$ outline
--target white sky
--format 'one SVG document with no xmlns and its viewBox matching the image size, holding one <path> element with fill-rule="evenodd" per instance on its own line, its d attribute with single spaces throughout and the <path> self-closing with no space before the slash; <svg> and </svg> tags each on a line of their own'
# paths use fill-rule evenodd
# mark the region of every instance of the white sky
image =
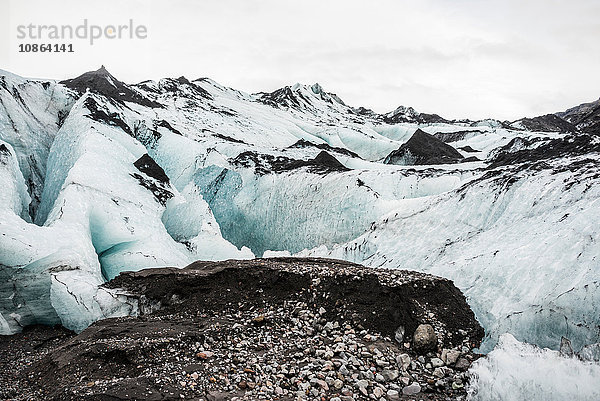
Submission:
<svg viewBox="0 0 600 401">
<path fill-rule="evenodd" d="M 390 111 L 402 104 L 449 118 L 486 118 L 514 119 L 558 111 L 600 97 L 600 0 L 419 0 L 345 1 L 227 0 L 75 0 L 59 1 L 37 0 L 0 0 L 0 68 L 25 76 L 61 79 L 73 77 L 104 64 L 111 73 L 121 80 L 132 83 L 148 79 L 184 76 L 193 79 L 206 76 L 228 86 L 248 92 L 271 91 L 288 84 L 319 82 L 327 91 L 336 92 L 348 105 L 369 107 L 379 112 Z M 17 41 L 17 25 L 37 24 L 42 25 L 81 24 L 85 17 L 91 25 L 124 24 L 130 19 L 149 28 L 146 40 L 105 40 L 91 46 L 79 40 L 61 42 L 74 44 L 75 54 L 18 54 L 18 44 L 37 41 Z"/>
</svg>

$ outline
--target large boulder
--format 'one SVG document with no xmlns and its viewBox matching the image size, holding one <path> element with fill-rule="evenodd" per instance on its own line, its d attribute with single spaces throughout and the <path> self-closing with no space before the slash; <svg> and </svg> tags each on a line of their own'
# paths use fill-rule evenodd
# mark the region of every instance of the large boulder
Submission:
<svg viewBox="0 0 600 401">
<path fill-rule="evenodd" d="M 428 324 L 422 324 L 417 327 L 414 333 L 413 338 L 413 344 L 415 348 L 419 351 L 427 351 L 436 350 L 438 341 L 436 333 L 432 325 Z"/>
</svg>

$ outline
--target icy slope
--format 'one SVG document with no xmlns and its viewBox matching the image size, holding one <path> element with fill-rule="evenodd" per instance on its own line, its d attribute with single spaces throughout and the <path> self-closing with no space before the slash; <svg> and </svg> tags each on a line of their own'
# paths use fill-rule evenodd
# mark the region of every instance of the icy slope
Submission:
<svg viewBox="0 0 600 401">
<path fill-rule="evenodd" d="M 166 79 L 156 82 L 147 81 L 136 86 L 146 97 L 165 105 L 165 109 L 155 109 L 156 117 L 167 120 L 184 136 L 205 142 L 228 142 L 241 150 L 240 144 L 253 145 L 265 149 L 279 148 L 283 149 L 292 145 L 301 140 L 306 140 L 316 144 L 324 144 L 349 150 L 369 160 L 380 160 L 401 144 L 384 137 L 372 129 L 365 118 L 355 114 L 350 107 L 333 101 L 329 102 L 323 101 L 322 97 L 303 86 L 297 86 L 294 90 L 288 88 L 292 96 L 304 105 L 300 110 L 265 101 L 262 95 L 251 95 L 223 87 L 207 79 L 201 79 L 191 82 L 184 78 L 174 79 Z M 332 104 L 338 107 L 331 108 Z"/>
<path fill-rule="evenodd" d="M 6 212 L 11 211 L 25 220 L 29 220 L 29 206 L 31 199 L 27 191 L 25 180 L 20 170 L 17 157 L 14 150 L 11 145 L 3 141 L 0 141 L 0 186 L 3 190 L 0 193 L 0 205 L 7 209 Z"/>
<path fill-rule="evenodd" d="M 583 155 L 565 153 L 563 157 L 497 168 L 456 190 L 434 197 L 409 201 L 374 224 L 368 232 L 354 240 L 328 250 L 322 247 L 302 254 L 325 255 L 363 263 L 375 267 L 414 269 L 450 278 L 464 291 L 479 320 L 486 329 L 487 337 L 482 350 L 489 351 L 499 335 L 506 332 L 513 333 L 520 340 L 555 348 L 563 335 L 572 339 L 576 347 L 598 342 L 600 338 L 597 328 L 600 314 L 600 273 L 598 269 L 600 246 L 597 241 L 600 224 L 600 189 L 594 184 L 599 175 L 599 145 L 593 141 L 587 143 L 594 152 Z M 551 156 L 550 148 L 539 152 Z M 562 141 L 562 145 L 567 149 L 570 141 Z"/>
<path fill-rule="evenodd" d="M 456 172 L 443 174 L 436 172 L 428 172 L 420 174 L 410 174 L 397 170 L 332 172 L 328 174 L 320 174 L 303 167 L 296 171 L 257 175 L 252 171 L 239 171 L 209 167 L 195 173 L 194 181 L 213 211 L 225 237 L 237 245 L 245 244 L 259 255 L 268 250 L 285 250 L 296 252 L 305 248 L 344 242 L 366 231 L 380 216 L 400 207 L 405 199 L 425 197 L 447 191 L 459 186 L 464 179 L 473 177 L 471 173 Z"/>
</svg>

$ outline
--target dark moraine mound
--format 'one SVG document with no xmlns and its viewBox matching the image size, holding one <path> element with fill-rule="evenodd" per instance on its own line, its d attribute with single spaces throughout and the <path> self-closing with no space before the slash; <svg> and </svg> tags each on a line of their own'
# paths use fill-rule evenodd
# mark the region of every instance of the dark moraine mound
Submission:
<svg viewBox="0 0 600 401">
<path fill-rule="evenodd" d="M 433 134 L 433 136 L 445 143 L 455 142 L 470 138 L 475 136 L 480 135 L 485 133 L 485 131 L 475 130 L 460 130 L 462 131 L 446 132 L 437 132 Z"/>
<path fill-rule="evenodd" d="M 356 153 L 344 148 L 330 146 L 329 144 L 324 143 L 320 144 L 316 144 L 306 140 L 300 139 L 294 144 L 289 146 L 290 149 L 297 148 L 303 148 L 312 147 L 327 151 L 332 153 L 336 153 L 360 159 L 361 157 Z"/>
<path fill-rule="evenodd" d="M 27 380 L 27 374 L 31 365 L 39 361 L 46 355 L 75 337 L 75 333 L 61 327 L 53 327 L 37 325 L 25 327 L 21 333 L 8 336 L 0 336 L 0 400 L 41 400 L 48 399 L 42 384 L 38 385 Z"/>
<path fill-rule="evenodd" d="M 10 362 L 12 388 L 16 388 L 22 399 L 83 400 L 222 400 L 235 399 L 256 400 L 331 399 L 338 396 L 342 400 L 381 398 L 393 399 L 442 400 L 464 397 L 465 370 L 477 356 L 469 350 L 479 345 L 484 333 L 461 293 L 449 280 L 417 272 L 369 269 L 353 263 L 324 259 L 274 258 L 243 261 L 197 262 L 183 269 L 165 268 L 123 273 L 108 283 L 109 287 L 122 289 L 124 296 L 139 303 L 141 316 L 107 319 L 97 322 L 77 336 L 59 334 L 51 349 L 41 347 L 38 355 L 24 357 Z M 10 349 L 11 340 L 2 345 Z M 411 396 L 402 393 L 417 391 Z"/>
<path fill-rule="evenodd" d="M 501 166 L 509 166 L 523 163 L 527 164 L 536 163 L 562 157 L 570 157 L 589 155 L 595 153 L 600 153 L 600 143 L 595 135 L 585 134 L 570 134 L 558 138 L 530 140 L 519 138 L 515 138 L 506 145 L 498 149 L 492 154 L 490 168 L 495 168 Z"/>
<path fill-rule="evenodd" d="M 458 163 L 464 158 L 455 148 L 445 143 L 434 136 L 418 129 L 407 142 L 401 145 L 399 149 L 393 151 L 385 158 L 384 163 L 388 164 L 407 165 L 425 165 Z"/>
<path fill-rule="evenodd" d="M 479 151 L 475 149 L 468 145 L 466 146 L 460 147 L 459 149 L 464 151 L 467 152 L 472 153 L 479 152 Z"/>
<path fill-rule="evenodd" d="M 334 172 L 343 172 L 351 170 L 346 167 L 333 156 L 323 150 L 313 159 L 303 160 L 294 159 L 283 156 L 275 156 L 267 154 L 261 154 L 251 151 L 245 151 L 230 161 L 232 164 L 248 168 L 254 168 L 256 174 L 263 175 L 274 173 L 282 173 L 301 168 L 307 168 L 308 171 L 317 174 L 328 174 Z"/>
<path fill-rule="evenodd" d="M 311 166 L 317 167 L 328 170 L 335 171 L 346 171 L 350 170 L 346 167 L 333 156 L 328 153 L 322 150 L 315 158 L 309 161 L 308 165 Z"/>
</svg>

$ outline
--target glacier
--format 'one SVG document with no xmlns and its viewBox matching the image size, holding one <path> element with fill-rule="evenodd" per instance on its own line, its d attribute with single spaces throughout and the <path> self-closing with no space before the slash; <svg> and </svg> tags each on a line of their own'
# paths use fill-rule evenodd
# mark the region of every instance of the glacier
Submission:
<svg viewBox="0 0 600 401">
<path fill-rule="evenodd" d="M 480 351 L 491 355 L 474 367 L 479 395 L 507 399 L 490 381 L 497 370 L 509 370 L 508 363 L 554 365 L 581 372 L 582 377 L 598 377 L 592 361 L 582 367 L 525 343 L 557 350 L 562 336 L 570 338 L 576 351 L 594 353 L 592 344 L 600 343 L 600 249 L 598 229 L 600 225 L 600 140 L 596 133 L 533 130 L 521 122 L 450 120 L 402 106 L 385 116 L 364 108 L 353 108 L 318 85 L 291 85 L 269 93 L 248 94 L 207 79 L 168 78 L 131 85 L 123 83 L 102 68 L 67 81 L 28 79 L 0 70 L 0 334 L 16 333 L 28 324 L 60 324 L 78 332 L 100 318 L 137 314 L 139 306 L 121 292 L 101 285 L 124 271 L 163 266 L 183 267 L 196 260 L 244 259 L 272 255 L 321 256 L 343 259 L 378 268 L 418 270 L 451 279 L 463 291 L 487 334 Z M 385 165 L 385 158 L 410 140 L 419 130 L 451 146 L 465 159 L 452 164 Z M 506 384 L 518 379 L 509 375 Z"/>
<path fill-rule="evenodd" d="M 475 401 L 481 400 L 489 401 L 504 400 L 508 401 L 525 399 L 553 401 L 571 400 L 592 401 L 600 398 L 600 387 L 597 380 L 600 375 L 600 364 L 590 361 L 571 356 L 562 355 L 557 351 L 542 349 L 536 346 L 519 342 L 511 334 L 505 334 L 500 337 L 498 345 L 486 358 L 482 358 L 475 362 L 471 370 L 474 377 L 468 389 L 469 399 Z"/>
<path fill-rule="evenodd" d="M 0 324 L 4 334 L 15 332 L 25 325 L 38 323 L 53 324 L 59 323 L 72 330 L 81 330 L 99 318 L 135 313 L 137 306 L 128 304 L 124 297 L 99 286 L 124 270 L 135 270 L 153 266 L 184 266 L 195 260 L 208 257 L 237 258 L 254 257 L 248 248 L 238 249 L 222 238 L 212 214 L 202 199 L 187 193 L 181 194 L 168 183 L 164 183 L 136 168 L 135 162 L 146 154 L 146 148 L 124 130 L 91 118 L 99 110 L 107 117 L 124 111 L 109 109 L 114 106 L 108 99 L 86 92 L 72 104 L 68 115 L 61 121 L 58 129 L 45 131 L 54 135 L 50 149 L 18 147 L 26 164 L 25 168 L 16 166 L 19 154 L 10 143 L 17 138 L 24 143 L 35 142 L 38 132 L 19 128 L 31 123 L 24 118 L 35 118 L 29 113 L 7 112 L 6 119 L 15 122 L 11 129 L 3 130 L 3 148 L 0 176 L 7 189 L 2 195 L 3 205 L 0 223 L 0 268 L 2 272 L 2 303 Z M 163 224 L 163 216 L 168 208 L 171 219 L 180 214 L 188 202 L 196 211 L 196 221 L 201 225 L 186 243 L 176 241 L 167 228 L 175 232 L 177 223 Z M 27 188 L 24 171 L 31 172 L 31 161 L 41 159 L 46 166 L 43 184 L 38 183 Z M 14 88 L 10 95 L 24 84 L 7 75 L 3 81 Z M 40 203 L 32 209 L 30 199 L 40 193 Z M 64 98 L 74 95 L 64 88 Z M 25 102 L 22 108 L 30 110 Z"/>
<path fill-rule="evenodd" d="M 329 256 L 358 262 L 374 267 L 400 268 L 404 267 L 451 278 L 465 293 L 478 319 L 487 330 L 482 350 L 489 351 L 501 333 L 511 332 L 520 339 L 546 347 L 556 347 L 561 336 L 571 338 L 577 347 L 599 341 L 598 320 L 600 313 L 600 297 L 597 265 L 600 252 L 596 239 L 598 223 L 600 193 L 594 183 L 597 178 L 598 157 L 585 156 L 566 161 L 562 159 L 540 169 L 509 169 L 498 172 L 491 172 L 456 189 L 438 196 L 407 203 L 402 207 L 378 220 L 368 232 L 351 241 L 327 249 L 323 247 L 304 251 L 299 254 Z"/>
</svg>

